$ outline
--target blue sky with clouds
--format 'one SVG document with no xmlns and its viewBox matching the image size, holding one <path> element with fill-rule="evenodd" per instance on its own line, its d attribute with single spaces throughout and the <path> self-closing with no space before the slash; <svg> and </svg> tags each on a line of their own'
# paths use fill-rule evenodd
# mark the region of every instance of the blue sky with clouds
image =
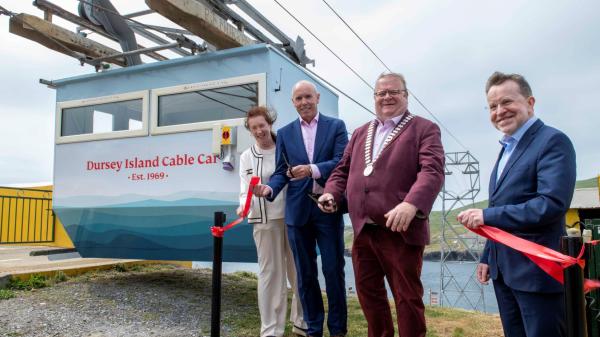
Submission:
<svg viewBox="0 0 600 337">
<path fill-rule="evenodd" d="M 487 199 L 487 181 L 499 150 L 498 140 L 501 135 L 489 122 L 484 91 L 485 80 L 495 70 L 521 73 L 529 80 L 536 98 L 536 115 L 548 124 L 563 130 L 572 140 L 577 151 L 578 179 L 590 178 L 600 173 L 600 117 L 595 106 L 600 92 L 600 22 L 597 18 L 600 8 L 599 1 L 546 2 L 538 0 L 493 2 L 469 0 L 462 1 L 440 0 L 405 1 L 354 1 L 328 0 L 329 4 L 343 16 L 390 68 L 405 75 L 410 89 L 480 162 L 482 191 L 478 199 Z M 0 143 L 0 185 L 46 181 L 52 181 L 54 114 L 54 91 L 37 83 L 40 78 L 52 80 L 93 72 L 91 66 L 80 67 L 77 61 L 26 39 L 8 33 L 8 17 L 0 16 L 0 73 L 2 77 L 0 84 Z M 284 5 L 370 83 L 385 69 L 322 2 L 317 0 L 302 1 L 280 0 Z M 309 56 L 316 59 L 315 71 L 368 107 L 373 107 L 371 90 L 340 63 L 271 0 L 250 0 L 253 5 L 291 37 L 303 36 Z M 352 129 L 368 121 L 372 116 L 342 96 L 340 100 L 340 115 Z M 10 10 L 43 16 L 29 1 L 2 0 L 0 4 Z M 143 1 L 112 1 L 123 14 L 146 8 Z M 443 138 L 446 152 L 465 150 L 444 131 Z M 409 107 L 412 112 L 427 118 L 432 117 L 411 98 Z M 467 185 L 463 178 L 451 178 L 449 182 L 457 193 Z M 77 0 L 55 0 L 64 8 L 76 12 Z M 152 16 L 140 20 L 168 24 Z M 64 21 L 56 20 L 60 24 L 70 28 Z"/>
</svg>

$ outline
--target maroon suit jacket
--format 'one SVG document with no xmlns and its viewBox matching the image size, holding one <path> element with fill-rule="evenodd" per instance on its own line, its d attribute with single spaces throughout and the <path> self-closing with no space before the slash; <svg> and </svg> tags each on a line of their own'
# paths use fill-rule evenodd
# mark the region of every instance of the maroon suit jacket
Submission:
<svg viewBox="0 0 600 337">
<path fill-rule="evenodd" d="M 417 207 L 421 216 L 414 218 L 406 232 L 401 232 L 406 243 L 414 245 L 429 245 L 429 234 L 428 215 L 444 181 L 444 154 L 439 126 L 428 120 L 415 115 L 380 154 L 374 165 L 374 171 L 370 176 L 364 177 L 365 161 L 364 147 L 368 128 L 368 123 L 355 130 L 341 160 L 332 173 L 325 186 L 325 192 L 332 194 L 339 204 L 346 190 L 349 214 L 353 225 L 355 236 L 358 236 L 368 218 L 381 225 L 386 225 L 384 215 L 403 200 Z"/>
</svg>

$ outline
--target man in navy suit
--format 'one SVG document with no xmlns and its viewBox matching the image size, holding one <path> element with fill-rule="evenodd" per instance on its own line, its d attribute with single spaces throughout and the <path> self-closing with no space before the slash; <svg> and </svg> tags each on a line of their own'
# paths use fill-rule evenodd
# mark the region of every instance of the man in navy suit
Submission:
<svg viewBox="0 0 600 337">
<path fill-rule="evenodd" d="M 555 250 L 559 249 L 560 236 L 565 235 L 565 216 L 573 195 L 576 176 L 575 151 L 568 137 L 557 129 L 547 126 L 533 114 L 535 101 L 529 84 L 522 75 L 496 72 L 488 79 L 486 90 L 492 124 L 504 134 L 500 142 L 503 146 L 491 175 L 489 187 L 489 207 L 485 209 L 469 209 L 458 214 L 458 221 L 470 228 L 477 228 L 483 224 L 499 228 L 517 236 Z M 501 319 L 506 337 L 566 337 L 563 286 L 543 271 L 523 254 L 502 244 L 487 241 L 477 271 L 478 280 L 486 285 L 491 275 L 498 303 Z"/>
<path fill-rule="evenodd" d="M 254 189 L 257 195 L 273 199 L 287 186 L 285 216 L 290 244 L 294 256 L 298 279 L 298 289 L 304 312 L 304 318 L 308 325 L 307 336 L 318 337 L 323 336 L 324 308 L 318 279 L 317 258 L 317 245 L 320 252 L 328 302 L 328 317 L 327 324 L 331 337 L 344 336 L 347 331 L 347 310 L 344 271 L 344 249 L 342 212 L 328 214 L 321 211 L 316 202 L 323 192 L 323 188 L 332 171 L 342 157 L 344 149 L 348 142 L 346 127 L 342 120 L 320 114 L 317 108 L 320 96 L 313 83 L 306 81 L 300 81 L 294 85 L 292 92 L 292 102 L 300 117 L 277 131 L 276 152 L 277 167 L 268 185 L 259 185 Z"/>
</svg>

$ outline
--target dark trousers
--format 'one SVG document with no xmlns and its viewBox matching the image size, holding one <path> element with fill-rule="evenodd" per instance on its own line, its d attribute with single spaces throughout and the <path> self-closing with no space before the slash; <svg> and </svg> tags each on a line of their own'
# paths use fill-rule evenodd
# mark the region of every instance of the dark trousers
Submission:
<svg viewBox="0 0 600 337">
<path fill-rule="evenodd" d="M 497 279 L 493 280 L 494 290 L 496 294 L 501 319 L 505 335 L 505 337 L 566 337 L 565 317 L 564 298 L 563 293 L 548 293 L 526 292 L 513 289 L 507 286 L 504 282 L 500 273 Z"/>
<path fill-rule="evenodd" d="M 368 337 L 394 337 L 394 329 L 392 316 L 384 280 L 386 278 L 393 295 L 397 313 L 397 321 L 400 337 L 424 337 L 426 333 L 426 326 L 424 313 L 423 294 L 423 288 L 420 278 L 423 261 L 423 255 L 424 247 L 405 244 L 400 233 L 393 232 L 381 225 L 365 225 L 361 232 L 354 240 L 352 254 L 357 293 L 360 304 L 368 324 Z"/>
<path fill-rule="evenodd" d="M 328 315 L 327 324 L 330 335 L 345 334 L 347 330 L 347 309 L 344 267 L 345 263 L 344 256 L 343 223 L 341 214 L 328 214 L 322 213 L 315 204 L 311 211 L 311 221 L 303 226 L 288 226 L 288 235 L 296 266 L 298 290 L 304 313 L 304 319 L 308 326 L 308 335 L 318 337 L 323 336 L 324 308 L 321 292 L 318 280 L 317 255 L 317 244 L 321 255 L 322 271 L 325 279 L 328 304 Z"/>
</svg>

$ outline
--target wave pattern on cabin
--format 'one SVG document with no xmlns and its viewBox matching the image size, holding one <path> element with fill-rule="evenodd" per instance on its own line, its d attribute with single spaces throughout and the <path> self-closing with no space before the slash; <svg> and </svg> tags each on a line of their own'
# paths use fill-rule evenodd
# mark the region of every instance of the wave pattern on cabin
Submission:
<svg viewBox="0 0 600 337">
<path fill-rule="evenodd" d="M 214 212 L 217 204 L 219 209 L 226 213 L 229 221 L 235 219 L 235 209 L 238 204 L 202 200 L 202 206 L 197 205 L 199 200 L 186 199 L 178 201 L 166 202 L 158 200 L 147 200 L 130 203 L 98 207 L 77 208 L 73 207 L 55 207 L 55 211 L 82 257 L 87 257 L 203 261 L 212 261 L 213 241 L 210 229 L 214 222 Z M 223 257 L 224 261 L 249 262 L 256 262 L 256 253 L 252 236 L 252 226 L 244 222 L 225 234 Z"/>
</svg>

